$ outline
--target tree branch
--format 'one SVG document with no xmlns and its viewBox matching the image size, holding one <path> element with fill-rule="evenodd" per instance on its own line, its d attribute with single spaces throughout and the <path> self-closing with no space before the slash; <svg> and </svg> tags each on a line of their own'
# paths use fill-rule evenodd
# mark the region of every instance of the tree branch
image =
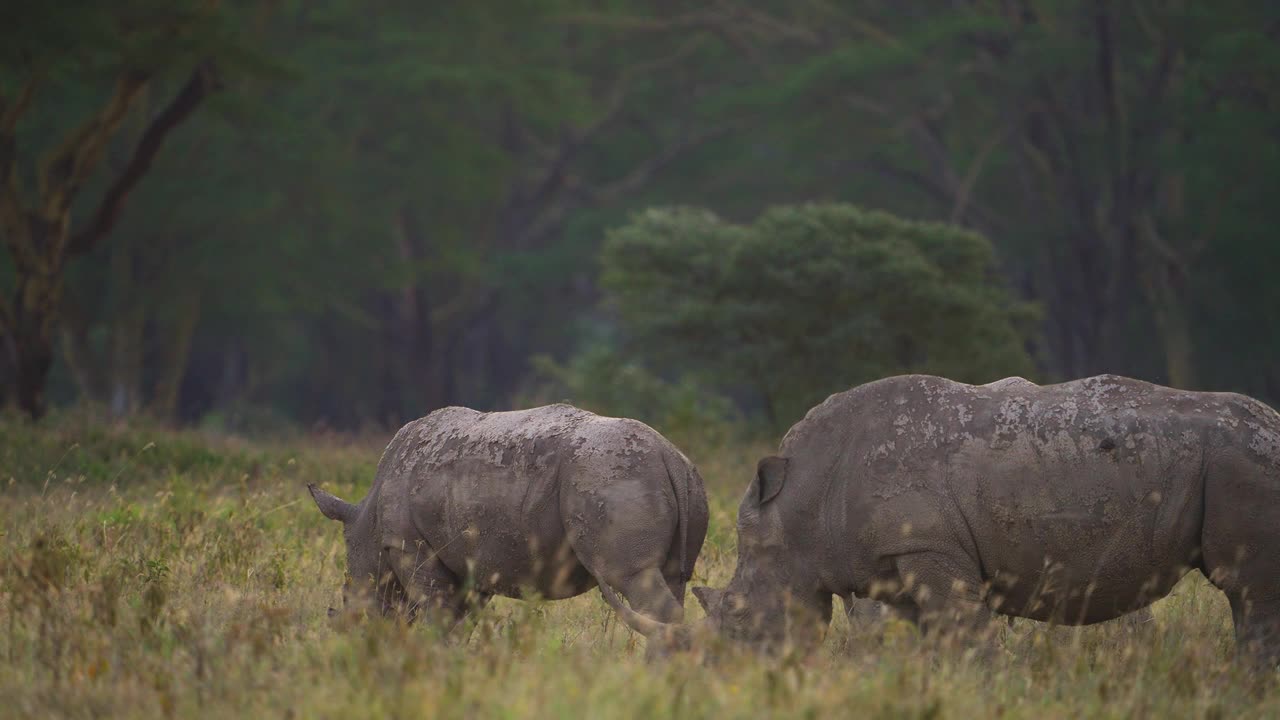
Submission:
<svg viewBox="0 0 1280 720">
<path fill-rule="evenodd" d="M 597 121 L 575 135 L 575 142 L 580 143 L 588 142 L 611 124 L 619 115 L 636 79 L 674 65 L 691 55 L 701 41 L 700 36 L 694 35 L 685 40 L 675 51 L 670 54 L 626 67 L 619 74 L 604 111 Z"/>
<path fill-rule="evenodd" d="M 73 255 L 89 252 L 100 239 L 110 233 L 119 218 L 127 197 L 149 170 L 152 162 L 169 134 L 192 114 L 206 98 L 220 87 L 213 61 L 205 61 L 194 70 L 185 84 L 164 109 L 155 117 L 147 128 L 124 169 L 107 191 L 89 224 L 71 237 L 68 249 Z"/>
<path fill-rule="evenodd" d="M 920 140 L 917 145 L 926 159 L 933 166 L 933 170 L 954 198 L 960 186 L 960 181 L 955 171 L 946 142 L 942 137 L 942 130 L 926 117 L 928 109 L 905 119 L 902 124 L 911 128 Z"/>
<path fill-rule="evenodd" d="M 950 216 L 950 222 L 955 223 L 961 222 L 967 210 L 973 190 L 989 157 L 1003 139 L 1006 132 L 1002 129 L 995 133 L 984 145 L 970 164 L 963 178 L 956 188 L 954 200 Z"/>
<path fill-rule="evenodd" d="M 142 92 L 150 78 L 147 74 L 130 71 L 120 77 L 113 93 L 106 106 L 71 135 L 47 157 L 39 171 L 39 194 L 46 217 L 59 217 L 68 210 L 75 194 L 97 164 L 108 142 L 123 121 L 132 105 Z"/>
<path fill-rule="evenodd" d="M 586 196 L 593 202 L 598 203 L 612 202 L 622 195 L 643 186 L 657 173 L 687 151 L 726 134 L 746 121 L 740 119 L 723 123 L 699 132 L 684 136 L 664 148 L 648 160 L 638 165 L 625 175 L 609 183 L 602 184 L 586 192 Z"/>
<path fill-rule="evenodd" d="M 711 27 L 716 24 L 716 15 L 705 12 L 690 12 L 665 19 L 637 16 L 626 16 L 587 12 L 562 15 L 557 20 L 563 23 L 574 25 L 588 25 L 643 32 L 659 32 L 671 30 L 682 30 Z"/>
<path fill-rule="evenodd" d="M 8 300 L 3 294 L 0 294 L 0 331 L 14 327 L 12 311 L 11 311 Z"/>
<path fill-rule="evenodd" d="M 20 118 L 30 106 L 37 89 L 44 79 L 44 73 L 42 69 L 33 70 L 12 104 L 0 97 L 0 133 L 11 134 L 15 131 L 17 123 Z"/>
<path fill-rule="evenodd" d="M 1159 258 L 1175 271 L 1180 279 L 1185 278 L 1189 275 L 1189 269 L 1185 257 L 1176 251 L 1160 234 L 1150 213 L 1144 211 L 1138 215 L 1137 222 L 1141 233 L 1146 242 L 1147 247 L 1153 251 Z"/>
<path fill-rule="evenodd" d="M 570 197 L 542 208 L 520 230 L 521 244 L 526 245 L 535 245 L 554 232 L 567 214 L 575 208 L 584 205 L 598 205 L 611 203 L 628 193 L 633 192 L 647 184 L 656 174 L 668 166 L 682 154 L 731 131 L 747 121 L 743 119 L 736 119 L 681 138 L 669 144 L 622 176 L 607 183 L 598 183 L 589 187 L 575 183 L 568 184 L 567 189 L 577 191 L 577 198 Z"/>
<path fill-rule="evenodd" d="M 38 69 L 32 71 L 23 87 L 11 104 L 4 98 L 0 98 L 0 183 L 6 186 L 1 192 L 18 192 L 18 183 L 13 174 L 16 168 L 16 130 L 18 121 L 30 106 L 38 86 L 43 82 L 44 75 L 43 70 Z"/>
<path fill-rule="evenodd" d="M 941 185 L 939 181 L 923 172 L 902 167 L 886 160 L 882 157 L 872 157 L 866 161 L 852 164 L 855 171 L 869 171 L 884 178 L 902 183 L 931 198 L 942 208 L 956 201 L 952 190 Z M 998 215 L 989 209 L 976 204 L 971 200 L 968 204 L 968 211 L 976 216 L 975 226 L 993 231 L 1007 229 L 1011 223 L 1006 217 Z"/>
<path fill-rule="evenodd" d="M 567 175 L 570 167 L 582 149 L 621 117 L 631 90 L 637 79 L 675 64 L 689 56 L 695 49 L 700 40 L 699 36 L 692 36 L 679 46 L 673 53 L 632 65 L 621 70 L 610 91 L 603 110 L 595 121 L 581 130 L 562 132 L 562 138 L 549 166 L 533 184 L 532 190 L 525 192 L 515 192 L 508 204 L 508 211 L 518 215 L 533 214 L 546 205 L 565 188 Z M 526 218 L 516 217 L 518 223 L 526 222 Z"/>
<path fill-rule="evenodd" d="M 888 116 L 892 114 L 890 108 L 882 102 L 873 98 L 857 92 L 848 92 L 841 96 L 847 106 L 855 110 L 871 112 L 880 116 Z"/>
</svg>

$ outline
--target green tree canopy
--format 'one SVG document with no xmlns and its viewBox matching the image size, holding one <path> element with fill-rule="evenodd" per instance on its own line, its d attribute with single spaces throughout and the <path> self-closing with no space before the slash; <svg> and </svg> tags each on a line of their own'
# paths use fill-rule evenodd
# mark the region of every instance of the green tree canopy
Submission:
<svg viewBox="0 0 1280 720">
<path fill-rule="evenodd" d="M 927 372 L 975 383 L 1033 371 L 1025 343 L 1034 308 L 1013 298 L 997 279 L 991 243 L 974 232 L 946 224 L 914 222 L 844 204 L 815 204 L 771 208 L 750 225 L 729 224 L 709 211 L 689 208 L 654 209 L 639 214 L 627 225 L 609 234 L 603 249 L 601 282 L 629 338 L 628 350 L 663 368 L 696 371 L 712 386 L 731 393 L 749 391 L 761 402 L 771 423 L 790 423 L 828 394 L 877 378 L 898 373 Z"/>
</svg>

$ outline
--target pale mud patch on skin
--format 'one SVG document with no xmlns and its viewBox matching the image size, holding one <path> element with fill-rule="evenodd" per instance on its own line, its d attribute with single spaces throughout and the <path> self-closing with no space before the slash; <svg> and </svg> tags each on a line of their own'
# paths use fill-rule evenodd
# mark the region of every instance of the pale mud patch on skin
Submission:
<svg viewBox="0 0 1280 720">
<path fill-rule="evenodd" d="M 1004 447 L 1016 440 L 1026 427 L 1031 411 L 1031 402 L 1022 396 L 1012 396 L 1005 399 L 998 408 L 994 417 L 995 428 L 992 437 L 992 447 Z"/>
<path fill-rule="evenodd" d="M 1246 425 L 1253 431 L 1248 448 L 1259 456 L 1273 463 L 1280 463 L 1280 435 L 1274 430 L 1249 421 Z"/>
<path fill-rule="evenodd" d="M 896 449 L 896 443 L 893 441 L 887 441 L 872 450 L 866 454 L 864 461 L 868 462 L 880 459 L 888 458 Z"/>
<path fill-rule="evenodd" d="M 897 416 L 894 421 L 894 426 L 898 435 L 902 435 L 907 431 L 907 427 L 911 421 L 909 416 L 904 413 Z"/>
<path fill-rule="evenodd" d="M 1019 376 L 1012 376 L 1006 378 L 994 381 L 977 387 L 993 390 L 1010 390 L 1015 388 L 1028 389 L 1034 389 L 1040 387 L 1034 383 Z"/>
<path fill-rule="evenodd" d="M 926 400 L 931 403 L 940 404 L 949 396 L 963 391 L 964 385 L 948 381 L 944 382 L 938 382 L 938 378 L 930 376 L 920 376 L 918 384 Z"/>
<path fill-rule="evenodd" d="M 1112 394 L 1124 394 L 1127 390 L 1127 380 L 1118 376 L 1108 374 L 1084 379 L 1079 382 L 1084 400 L 1090 405 L 1090 410 L 1095 413 L 1102 413 L 1106 411 Z"/>
</svg>

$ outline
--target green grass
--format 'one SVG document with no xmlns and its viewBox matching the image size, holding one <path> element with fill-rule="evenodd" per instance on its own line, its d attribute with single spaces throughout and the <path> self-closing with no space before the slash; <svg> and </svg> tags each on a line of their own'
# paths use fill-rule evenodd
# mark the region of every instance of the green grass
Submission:
<svg viewBox="0 0 1280 720">
<path fill-rule="evenodd" d="M 839 617 L 822 648 L 810 657 L 764 660 L 740 652 L 722 654 L 715 664 L 696 652 L 653 665 L 643 661 L 644 642 L 619 623 L 596 592 L 558 603 L 493 602 L 463 636 L 445 640 L 430 628 L 378 622 L 347 626 L 327 620 L 326 608 L 337 603 L 344 560 L 341 532 L 317 512 L 304 490 L 309 480 L 355 500 L 365 493 L 385 437 L 339 445 L 325 440 L 289 447 L 145 428 L 112 428 L 66 417 L 38 429 L 13 421 L 0 422 L 0 717 L 649 717 L 670 715 L 723 718 L 774 716 L 938 717 L 1280 717 L 1280 685 L 1274 675 L 1251 675 L 1233 663 L 1229 616 L 1223 598 L 1196 575 L 1155 607 L 1155 622 L 1140 626 L 1118 622 L 1074 631 L 1021 621 L 996 632 L 993 657 L 980 662 L 960 647 L 937 647 L 900 623 L 877 629 L 853 628 Z M 763 446 L 691 452 L 708 482 L 713 522 L 695 581 L 722 584 L 733 571 L 735 503 Z M 690 593 L 688 617 L 702 617 Z"/>
</svg>

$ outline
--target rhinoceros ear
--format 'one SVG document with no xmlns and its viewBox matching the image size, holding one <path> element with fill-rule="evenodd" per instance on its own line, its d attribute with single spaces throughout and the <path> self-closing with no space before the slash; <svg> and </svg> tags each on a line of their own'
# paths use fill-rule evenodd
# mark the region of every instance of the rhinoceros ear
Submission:
<svg viewBox="0 0 1280 720">
<path fill-rule="evenodd" d="M 788 458 L 776 456 L 768 456 L 759 461 L 757 470 L 758 504 L 763 505 L 775 497 L 780 491 L 785 481 L 788 467 Z"/>
<path fill-rule="evenodd" d="M 713 616 L 719 612 L 720 606 L 724 590 L 701 586 L 692 587 L 692 591 L 708 617 Z"/>
<path fill-rule="evenodd" d="M 357 506 L 342 500 L 333 495 L 322 490 L 313 484 L 308 484 L 308 489 L 321 512 L 329 519 L 342 521 L 344 523 L 348 523 L 355 519 L 358 512 Z"/>
</svg>

